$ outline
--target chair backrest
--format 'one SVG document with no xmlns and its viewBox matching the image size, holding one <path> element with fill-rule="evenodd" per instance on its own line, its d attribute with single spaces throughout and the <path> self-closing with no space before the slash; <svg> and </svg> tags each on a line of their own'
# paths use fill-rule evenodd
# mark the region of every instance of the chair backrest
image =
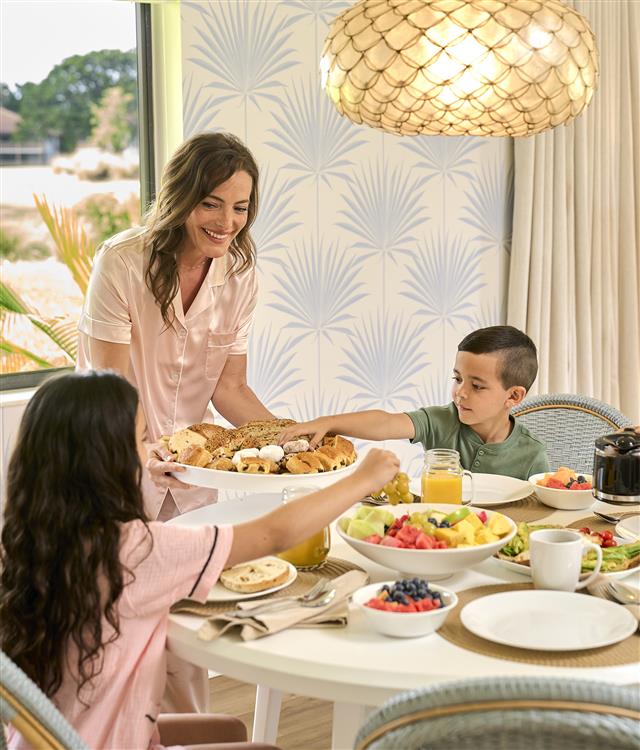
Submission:
<svg viewBox="0 0 640 750">
<path fill-rule="evenodd" d="M 537 437 L 546 444 L 551 469 L 555 470 L 561 466 L 567 466 L 581 473 L 592 473 L 593 465 L 594 443 L 596 438 L 633 424 L 633 422 L 616 409 L 600 401 L 581 395 L 560 393 L 536 396 L 528 398 L 512 410 L 512 414 Z"/>
<path fill-rule="evenodd" d="M 640 698 L 637 689 L 598 682 L 549 678 L 507 677 L 499 679 L 486 678 L 454 682 L 401 694 L 391 699 L 369 717 L 357 734 L 355 750 L 435 750 L 442 747 L 464 750 L 594 750 L 610 747 L 619 750 L 638 750 L 640 743 Z"/>
<path fill-rule="evenodd" d="M 3 723 L 11 723 L 31 746 L 40 750 L 89 750 L 88 747 L 53 704 L 35 684 L 5 653 L 0 651 L 0 717 Z M 4 740 L 1 734 L 0 743 Z"/>
</svg>

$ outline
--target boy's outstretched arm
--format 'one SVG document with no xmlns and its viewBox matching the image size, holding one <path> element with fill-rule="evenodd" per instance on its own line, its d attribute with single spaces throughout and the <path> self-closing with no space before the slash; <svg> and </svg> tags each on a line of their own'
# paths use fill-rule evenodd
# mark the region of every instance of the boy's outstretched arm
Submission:
<svg viewBox="0 0 640 750">
<path fill-rule="evenodd" d="M 395 476 L 400 467 L 399 459 L 391 452 L 375 448 L 370 450 L 354 473 L 326 488 L 280 506 L 270 513 L 254 520 L 234 526 L 233 542 L 226 566 L 231 566 L 238 563 L 283 551 L 301 542 L 328 524 L 365 496 L 378 490 Z"/>
<path fill-rule="evenodd" d="M 330 432 L 342 435 L 371 440 L 410 439 L 415 438 L 415 427 L 409 416 L 404 413 L 391 413 L 381 410 L 371 410 L 323 417 L 289 426 L 282 432 L 278 443 L 283 444 L 302 435 L 311 435 L 310 448 L 315 448 L 325 435 Z"/>
</svg>

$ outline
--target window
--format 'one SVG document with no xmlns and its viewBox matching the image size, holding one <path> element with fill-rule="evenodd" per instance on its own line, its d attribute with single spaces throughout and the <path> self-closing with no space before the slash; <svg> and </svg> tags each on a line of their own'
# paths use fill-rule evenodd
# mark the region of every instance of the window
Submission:
<svg viewBox="0 0 640 750">
<path fill-rule="evenodd" d="M 140 143 L 148 145 L 138 126 L 138 100 L 136 12 L 141 19 L 143 11 L 133 3 L 110 0 L 93 0 L 89 2 L 2 0 L 2 66 L 0 124 L 0 322 L 1 326 L 0 367 L 5 386 L 10 374 L 41 372 L 52 368 L 73 366 L 77 339 L 76 328 L 93 253 L 103 239 L 140 222 L 140 189 L 139 166 Z"/>
</svg>

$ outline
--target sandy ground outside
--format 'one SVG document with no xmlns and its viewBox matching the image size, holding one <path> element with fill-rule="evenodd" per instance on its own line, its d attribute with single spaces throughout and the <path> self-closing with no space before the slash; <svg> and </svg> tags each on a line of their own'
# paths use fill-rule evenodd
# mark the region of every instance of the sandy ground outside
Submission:
<svg viewBox="0 0 640 750">
<path fill-rule="evenodd" d="M 14 166 L 0 168 L 0 225 L 5 232 L 20 237 L 23 244 L 32 243 L 38 249 L 27 253 L 27 259 L 3 259 L 0 263 L 0 275 L 2 282 L 9 285 L 42 316 L 79 319 L 82 303 L 82 295 L 66 266 L 55 259 L 53 242 L 34 205 L 32 194 L 44 195 L 51 206 L 72 207 L 91 194 L 111 193 L 122 203 L 133 193 L 138 194 L 140 185 L 136 180 L 88 181 L 66 174 L 55 174 L 49 166 Z M 55 344 L 28 321 L 12 321 L 5 331 L 6 338 L 21 347 L 34 352 L 55 366 L 67 365 L 69 361 Z"/>
</svg>

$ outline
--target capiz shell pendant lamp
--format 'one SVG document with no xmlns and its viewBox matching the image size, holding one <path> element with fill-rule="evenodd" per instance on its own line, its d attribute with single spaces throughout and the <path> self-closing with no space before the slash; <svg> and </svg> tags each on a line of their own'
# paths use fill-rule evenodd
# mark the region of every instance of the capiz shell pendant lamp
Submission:
<svg viewBox="0 0 640 750">
<path fill-rule="evenodd" d="M 361 0 L 334 20 L 325 43 L 321 60 L 322 84 L 338 111 L 354 122 L 402 135 L 431 134 L 445 135 L 524 136 L 539 133 L 575 118 L 590 103 L 598 77 L 598 59 L 594 36 L 586 18 L 559 0 Z"/>
</svg>

